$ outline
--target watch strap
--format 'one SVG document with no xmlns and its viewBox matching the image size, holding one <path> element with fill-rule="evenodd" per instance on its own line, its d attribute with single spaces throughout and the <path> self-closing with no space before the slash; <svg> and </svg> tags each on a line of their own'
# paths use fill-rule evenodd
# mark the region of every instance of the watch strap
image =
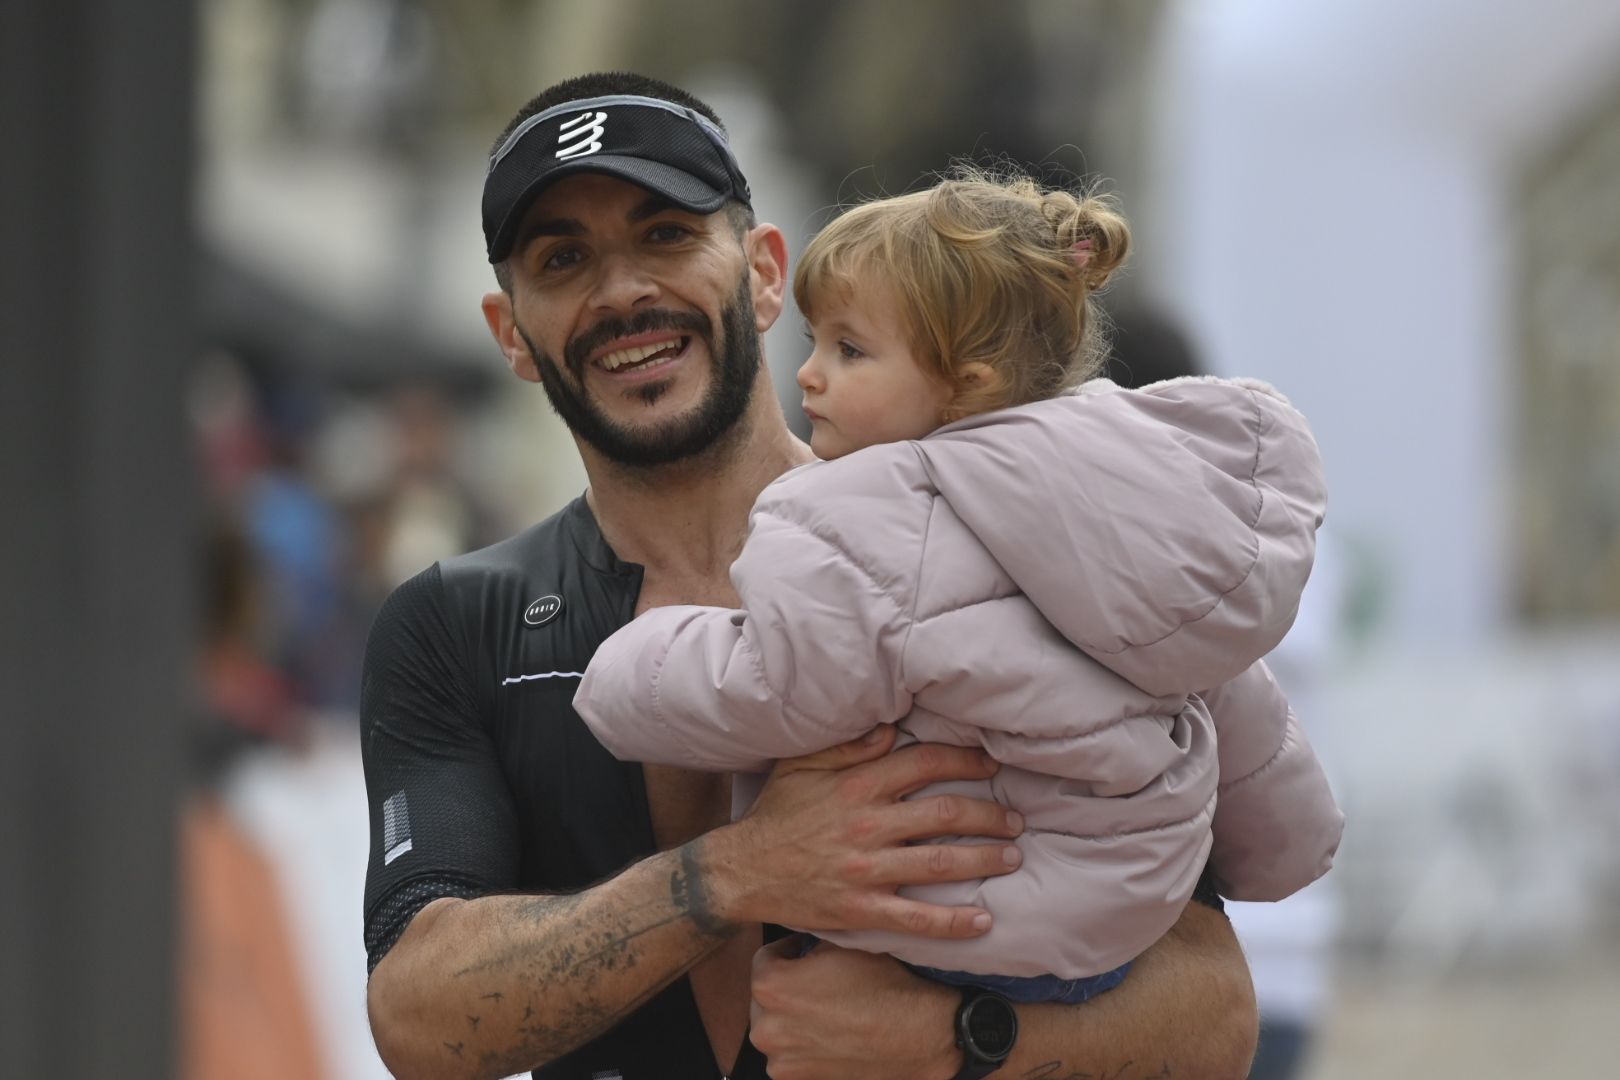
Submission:
<svg viewBox="0 0 1620 1080">
<path fill-rule="evenodd" d="M 963 1064 L 951 1080 L 981 1080 L 1001 1068 L 1016 1041 L 1017 1021 L 1010 1002 L 999 994 L 981 987 L 963 986 L 961 1002 L 958 1007 L 954 1023 L 956 1045 L 963 1053 Z M 1012 1038 L 1002 1056 L 993 1058 L 985 1056 L 969 1037 L 966 1016 L 971 1006 L 985 999 L 994 999 L 1007 1009 L 1011 1018 Z"/>
<path fill-rule="evenodd" d="M 978 1061 L 968 1060 L 968 1052 L 964 1047 L 964 1064 L 951 1080 L 982 1080 L 1000 1067 L 1002 1062 Z"/>
</svg>

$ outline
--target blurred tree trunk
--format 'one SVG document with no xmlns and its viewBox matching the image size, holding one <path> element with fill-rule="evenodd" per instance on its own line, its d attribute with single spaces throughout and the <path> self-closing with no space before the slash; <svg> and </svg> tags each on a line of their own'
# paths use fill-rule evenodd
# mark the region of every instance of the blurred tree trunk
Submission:
<svg viewBox="0 0 1620 1080">
<path fill-rule="evenodd" d="M 190 315 L 193 25 L 192 0 L 6 0 L 0 8 L 0 474 L 0 929 L 0 1070 L 13 1077 L 75 1076 L 168 1077 L 174 1075 L 174 973 L 175 806 L 182 780 L 182 737 L 192 600 L 188 572 L 193 484 L 183 417 L 183 374 L 195 348 Z"/>
</svg>

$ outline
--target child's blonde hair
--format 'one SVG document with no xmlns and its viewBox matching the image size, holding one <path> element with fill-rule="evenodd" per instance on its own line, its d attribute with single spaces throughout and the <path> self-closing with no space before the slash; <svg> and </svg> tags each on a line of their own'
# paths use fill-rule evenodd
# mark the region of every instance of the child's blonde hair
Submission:
<svg viewBox="0 0 1620 1080">
<path fill-rule="evenodd" d="M 814 320 L 817 300 L 832 291 L 847 298 L 875 279 L 885 282 L 900 305 L 911 348 L 928 368 L 945 379 L 954 391 L 945 420 L 1057 396 L 1097 374 L 1107 356 L 1101 314 L 1092 298 L 1129 255 L 1130 229 L 1109 195 L 1044 189 L 1030 177 L 959 166 L 931 190 L 859 204 L 829 224 L 808 246 L 794 274 L 794 297 L 803 315 Z"/>
</svg>

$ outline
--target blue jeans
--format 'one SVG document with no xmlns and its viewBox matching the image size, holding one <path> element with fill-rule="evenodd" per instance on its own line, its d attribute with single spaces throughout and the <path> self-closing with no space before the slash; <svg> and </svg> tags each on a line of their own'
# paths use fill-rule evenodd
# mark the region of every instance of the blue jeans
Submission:
<svg viewBox="0 0 1620 1080">
<path fill-rule="evenodd" d="M 1095 976 L 1065 979 L 1052 975 L 1031 976 L 1027 977 L 990 975 L 937 969 L 916 965 L 906 965 L 914 972 L 928 979 L 950 985 L 979 987 L 993 991 L 1015 1003 L 1055 1002 L 1069 1004 L 1077 1004 L 1116 987 L 1122 983 L 1133 963 L 1128 962 L 1118 968 Z M 807 955 L 821 942 L 813 934 L 804 933 L 799 956 Z"/>
<path fill-rule="evenodd" d="M 979 987 L 993 991 L 1015 1003 L 1057 1002 L 1071 1004 L 1079 1003 L 1121 985 L 1132 964 L 1128 962 L 1115 970 L 1094 976 L 1070 979 L 1047 975 L 1025 977 L 989 975 L 912 966 L 912 970 L 929 979 L 951 985 Z"/>
</svg>

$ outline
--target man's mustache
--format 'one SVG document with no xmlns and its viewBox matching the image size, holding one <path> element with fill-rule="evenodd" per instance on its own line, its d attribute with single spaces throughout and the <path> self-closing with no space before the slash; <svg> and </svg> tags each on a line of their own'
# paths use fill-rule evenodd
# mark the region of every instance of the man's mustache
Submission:
<svg viewBox="0 0 1620 1080">
<path fill-rule="evenodd" d="M 605 345 L 617 339 L 662 330 L 669 330 L 692 333 L 708 338 L 712 337 L 712 321 L 705 315 L 695 312 L 677 312 L 660 309 L 647 309 L 628 318 L 609 316 L 567 344 L 564 359 L 576 380 L 583 378 L 583 368 L 590 354 Z"/>
</svg>

